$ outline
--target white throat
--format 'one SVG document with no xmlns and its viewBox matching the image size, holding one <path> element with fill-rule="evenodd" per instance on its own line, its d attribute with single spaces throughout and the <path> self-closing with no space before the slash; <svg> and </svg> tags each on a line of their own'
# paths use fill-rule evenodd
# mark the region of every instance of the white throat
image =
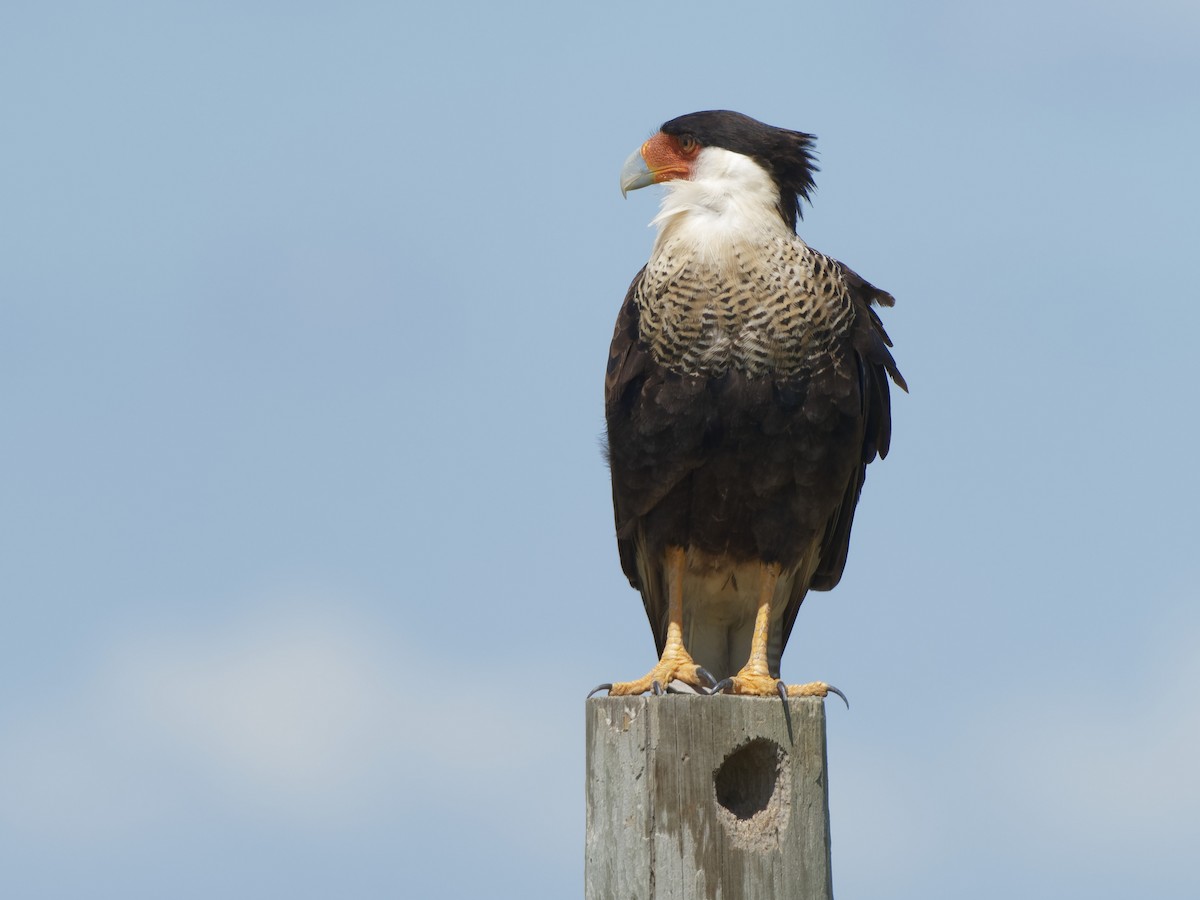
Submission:
<svg viewBox="0 0 1200 900">
<path fill-rule="evenodd" d="M 736 247 L 761 244 L 781 235 L 791 235 L 778 210 L 779 190 L 766 170 L 750 157 L 720 148 L 710 147 L 702 149 L 693 165 L 691 179 L 668 181 L 660 212 L 651 223 L 659 228 L 653 256 L 669 243 L 687 245 L 694 252 L 711 259 L 719 259 Z"/>
</svg>

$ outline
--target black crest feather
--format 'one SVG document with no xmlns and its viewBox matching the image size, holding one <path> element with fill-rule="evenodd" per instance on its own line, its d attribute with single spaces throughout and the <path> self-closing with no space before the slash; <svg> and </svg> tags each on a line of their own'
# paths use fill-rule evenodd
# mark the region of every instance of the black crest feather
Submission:
<svg viewBox="0 0 1200 900">
<path fill-rule="evenodd" d="M 675 118 L 663 124 L 661 132 L 678 137 L 691 136 L 703 147 L 718 147 L 754 158 L 770 172 L 780 190 L 779 209 L 782 218 L 794 231 L 798 219 L 802 217 L 800 201 L 811 202 L 811 193 L 815 188 L 814 174 L 818 171 L 813 148 L 816 139 L 814 135 L 771 126 L 740 113 L 726 110 L 712 110 L 692 113 Z"/>
</svg>

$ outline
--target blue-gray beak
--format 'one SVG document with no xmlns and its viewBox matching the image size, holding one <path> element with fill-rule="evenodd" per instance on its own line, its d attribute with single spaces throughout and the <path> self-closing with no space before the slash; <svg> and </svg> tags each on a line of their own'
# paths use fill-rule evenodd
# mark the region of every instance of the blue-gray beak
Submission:
<svg viewBox="0 0 1200 900">
<path fill-rule="evenodd" d="M 620 174 L 620 184 L 622 195 L 626 196 L 629 191 L 639 189 L 655 183 L 655 175 L 648 166 L 643 155 L 643 148 L 639 148 L 626 159 Z"/>
</svg>

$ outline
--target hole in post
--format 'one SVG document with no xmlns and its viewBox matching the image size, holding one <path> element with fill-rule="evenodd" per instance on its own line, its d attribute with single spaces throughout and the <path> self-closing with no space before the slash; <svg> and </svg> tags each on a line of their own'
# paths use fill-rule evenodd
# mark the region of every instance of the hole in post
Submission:
<svg viewBox="0 0 1200 900">
<path fill-rule="evenodd" d="M 786 752 L 778 743 L 765 738 L 754 738 L 731 752 L 712 775 L 718 816 L 734 845 L 747 850 L 762 852 L 778 846 L 783 832 L 788 828 L 791 800 L 791 772 Z"/>
<path fill-rule="evenodd" d="M 714 786 L 718 803 L 740 820 L 749 819 L 767 808 L 778 786 L 784 756 L 782 748 L 772 741 L 761 738 L 752 740 L 729 755 L 714 774 Z"/>
</svg>

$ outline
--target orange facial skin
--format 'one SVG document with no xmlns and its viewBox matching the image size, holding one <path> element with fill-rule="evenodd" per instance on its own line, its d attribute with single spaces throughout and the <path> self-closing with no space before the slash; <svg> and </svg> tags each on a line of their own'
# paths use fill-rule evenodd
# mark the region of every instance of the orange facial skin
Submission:
<svg viewBox="0 0 1200 900">
<path fill-rule="evenodd" d="M 660 132 L 642 145 L 641 154 L 647 166 L 653 174 L 656 184 L 677 179 L 687 179 L 690 175 L 691 165 L 700 149 L 694 138 L 686 137 L 681 138 Z"/>
</svg>

